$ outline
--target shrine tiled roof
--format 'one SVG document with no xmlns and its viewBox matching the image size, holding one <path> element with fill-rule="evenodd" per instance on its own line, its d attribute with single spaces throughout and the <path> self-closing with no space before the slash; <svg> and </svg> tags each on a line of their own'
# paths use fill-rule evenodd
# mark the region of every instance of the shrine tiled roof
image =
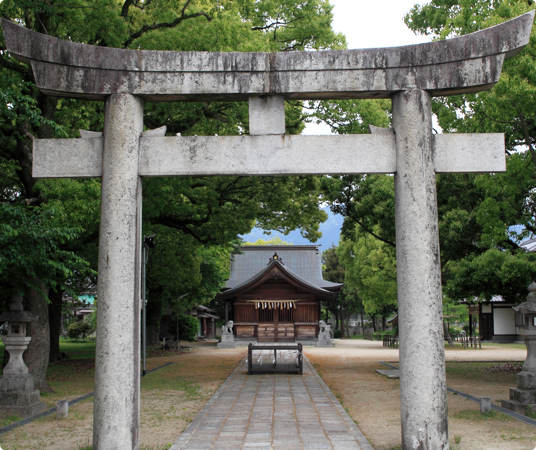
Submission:
<svg viewBox="0 0 536 450">
<path fill-rule="evenodd" d="M 265 246 L 245 246 L 241 248 L 242 254 L 234 255 L 231 264 L 231 275 L 226 285 L 226 289 L 233 289 L 244 284 L 249 280 L 256 277 L 260 272 L 263 272 L 276 254 L 282 264 L 291 272 L 308 284 L 321 289 L 330 291 L 339 290 L 343 285 L 339 283 L 334 283 L 323 279 L 322 274 L 321 252 L 317 245 L 267 245 Z"/>
</svg>

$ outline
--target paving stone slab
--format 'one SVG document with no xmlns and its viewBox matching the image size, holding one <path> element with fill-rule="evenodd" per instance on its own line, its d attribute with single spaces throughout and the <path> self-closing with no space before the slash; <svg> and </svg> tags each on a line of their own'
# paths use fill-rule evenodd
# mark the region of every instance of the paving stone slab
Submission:
<svg viewBox="0 0 536 450">
<path fill-rule="evenodd" d="M 373 448 L 317 373 L 305 356 L 303 375 L 268 374 L 264 375 L 248 375 L 245 360 L 241 362 L 173 445 L 170 450 L 307 450 L 311 449 L 352 450 L 373 450 Z"/>
<path fill-rule="evenodd" d="M 399 379 L 400 377 L 400 370 L 396 369 L 391 370 L 387 369 L 382 369 L 380 370 L 376 370 L 377 373 L 381 373 L 380 374 L 385 376 L 390 379 Z"/>
</svg>

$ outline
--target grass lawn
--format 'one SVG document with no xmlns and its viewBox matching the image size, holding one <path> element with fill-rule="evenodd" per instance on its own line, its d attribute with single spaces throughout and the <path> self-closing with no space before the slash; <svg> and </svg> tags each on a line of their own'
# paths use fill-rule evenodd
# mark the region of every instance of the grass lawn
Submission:
<svg viewBox="0 0 536 450">
<path fill-rule="evenodd" d="M 148 371 L 169 362 L 174 363 L 141 378 L 141 391 L 140 432 L 142 441 L 139 450 L 167 450 L 184 429 L 195 417 L 206 402 L 246 354 L 246 348 L 217 353 L 213 348 L 204 348 L 202 344 L 190 352 L 182 353 L 174 351 L 159 352 L 149 348 L 147 364 Z M 91 450 L 93 419 L 93 397 L 69 408 L 68 419 L 58 420 L 54 414 L 36 421 L 0 436 L 0 447 L 4 450 L 37 449 L 42 450 Z M 55 406 L 58 400 L 71 400 L 94 391 L 95 363 L 95 342 L 74 342 L 61 340 L 60 349 L 70 357 L 62 361 L 50 363 L 47 380 L 49 385 L 55 392 L 41 395 L 41 399 L 46 402 L 48 408 Z M 0 428 L 20 419 L 16 417 L 9 417 L 0 422 Z"/>
</svg>

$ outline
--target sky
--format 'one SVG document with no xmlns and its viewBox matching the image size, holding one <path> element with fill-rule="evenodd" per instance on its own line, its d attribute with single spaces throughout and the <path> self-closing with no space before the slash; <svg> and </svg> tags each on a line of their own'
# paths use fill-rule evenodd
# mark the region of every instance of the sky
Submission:
<svg viewBox="0 0 536 450">
<path fill-rule="evenodd" d="M 412 0 L 329 0 L 334 7 L 333 29 L 346 35 L 348 49 L 384 47 L 388 47 L 417 44 L 429 41 L 428 37 L 414 35 L 406 26 L 403 21 L 404 15 L 417 3 L 428 3 Z M 332 214 L 325 208 L 329 215 L 328 220 L 319 227 L 324 236 L 315 244 L 320 244 L 322 251 L 338 243 L 343 217 Z M 264 235 L 262 230 L 254 229 L 250 234 L 243 236 L 244 240 L 253 242 L 260 238 L 266 240 L 276 235 L 288 243 L 297 244 L 311 244 L 301 236 L 299 231 L 291 232 L 287 237 L 275 232 L 268 236 Z M 308 124 L 303 134 L 330 134 L 330 128 L 325 125 Z"/>
</svg>

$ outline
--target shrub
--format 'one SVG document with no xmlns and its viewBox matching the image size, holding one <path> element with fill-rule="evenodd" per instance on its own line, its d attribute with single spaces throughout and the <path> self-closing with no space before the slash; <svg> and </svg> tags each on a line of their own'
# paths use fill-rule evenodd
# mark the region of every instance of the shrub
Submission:
<svg viewBox="0 0 536 450">
<path fill-rule="evenodd" d="M 340 339 L 342 336 L 342 331 L 339 329 L 335 329 L 333 335 L 334 339 Z"/>
<path fill-rule="evenodd" d="M 195 340 L 197 336 L 199 328 L 199 324 L 198 319 L 193 316 L 183 314 L 179 314 L 179 336 L 180 340 L 186 341 L 190 342 Z M 177 316 L 175 315 L 170 318 L 168 329 L 175 337 L 177 335 Z"/>
<path fill-rule="evenodd" d="M 92 326 L 87 322 L 83 320 L 71 323 L 68 328 L 68 335 L 69 339 L 79 340 L 80 338 L 85 341 L 85 337 L 92 331 Z"/>
</svg>

